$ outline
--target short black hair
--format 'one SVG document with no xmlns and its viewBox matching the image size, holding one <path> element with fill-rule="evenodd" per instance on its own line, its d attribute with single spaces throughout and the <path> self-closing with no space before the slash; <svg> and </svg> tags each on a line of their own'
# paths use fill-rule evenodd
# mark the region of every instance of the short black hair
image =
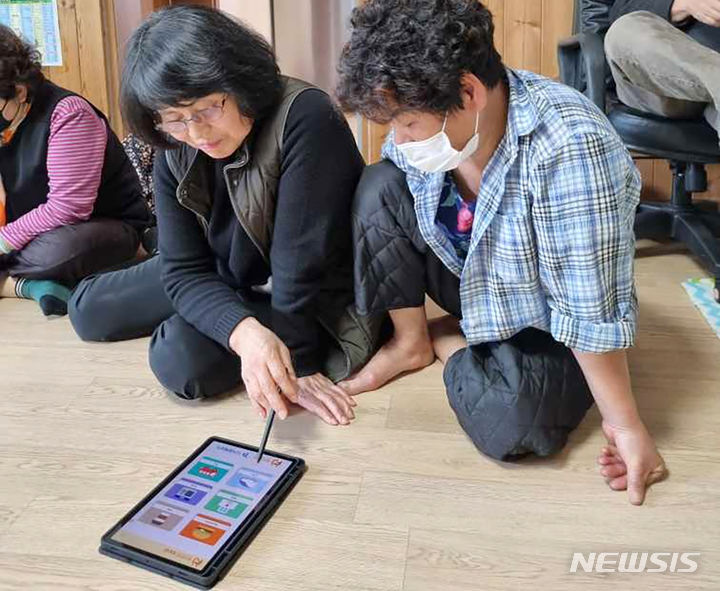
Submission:
<svg viewBox="0 0 720 591">
<path fill-rule="evenodd" d="M 215 93 L 224 92 L 234 98 L 241 112 L 249 118 L 261 119 L 277 105 L 284 87 L 272 48 L 259 34 L 218 10 L 201 6 L 179 5 L 163 9 L 150 15 L 134 32 L 128 42 L 121 84 L 121 103 L 124 119 L 132 132 L 146 142 L 159 147 L 171 147 L 179 145 L 156 128 L 159 110 L 184 104 Z"/>
<path fill-rule="evenodd" d="M 494 26 L 491 13 L 477 0 L 369 0 L 354 10 L 351 18 L 352 30 L 350 39 L 343 49 L 338 68 L 339 82 L 335 92 L 344 111 L 357 112 L 375 121 L 388 122 L 398 111 L 413 110 L 441 113 L 462 107 L 461 78 L 466 73 L 472 73 L 490 89 L 506 78 L 506 72 L 493 41 Z"/>
<path fill-rule="evenodd" d="M 32 98 L 37 90 L 44 80 L 44 76 L 41 70 L 41 57 L 39 51 L 31 44 L 25 41 L 7 26 L 0 25 L 0 98 L 8 100 L 16 96 L 16 85 L 25 85 L 28 90 L 28 97 Z"/>
</svg>

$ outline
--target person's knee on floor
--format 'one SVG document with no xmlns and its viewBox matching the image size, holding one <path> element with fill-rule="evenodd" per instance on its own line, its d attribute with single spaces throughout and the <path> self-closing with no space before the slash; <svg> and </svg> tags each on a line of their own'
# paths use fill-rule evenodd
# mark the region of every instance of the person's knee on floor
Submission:
<svg viewBox="0 0 720 591">
<path fill-rule="evenodd" d="M 97 276 L 91 276 L 81 281 L 73 292 L 68 302 L 68 315 L 73 328 L 80 339 L 89 342 L 103 342 L 112 340 L 112 331 L 105 324 L 104 304 L 102 298 L 94 297 L 93 288 Z"/>
<path fill-rule="evenodd" d="M 493 459 L 509 461 L 531 454 L 546 456 L 559 452 L 566 444 L 570 432 L 576 428 L 593 402 L 592 396 L 578 365 L 569 353 L 558 344 L 553 344 L 547 349 L 548 338 L 531 331 L 508 341 L 470 347 L 457 351 L 446 363 L 443 375 L 449 402 L 465 432 L 479 450 Z"/>
<path fill-rule="evenodd" d="M 164 339 L 160 345 L 153 339 L 149 353 L 149 363 L 152 371 L 159 383 L 168 391 L 180 398 L 190 400 L 214 396 L 230 389 L 234 384 L 229 384 L 225 387 L 218 388 L 214 384 L 212 368 L 200 367 L 193 365 L 176 366 L 172 364 L 173 353 L 177 350 Z"/>
<path fill-rule="evenodd" d="M 221 350 L 220 346 L 203 336 L 178 316 L 174 316 L 160 325 L 153 334 L 149 349 L 149 365 L 155 376 L 163 387 L 183 399 L 195 399 L 209 397 L 225 392 L 239 385 L 241 381 L 240 364 L 229 352 Z"/>
<path fill-rule="evenodd" d="M 93 275 L 81 281 L 74 291 L 69 303 L 69 317 L 75 331 L 82 340 L 103 342 L 123 340 L 150 336 L 160 323 L 176 314 L 164 290 L 160 275 L 160 257 L 155 257 L 114 271 Z"/>
</svg>

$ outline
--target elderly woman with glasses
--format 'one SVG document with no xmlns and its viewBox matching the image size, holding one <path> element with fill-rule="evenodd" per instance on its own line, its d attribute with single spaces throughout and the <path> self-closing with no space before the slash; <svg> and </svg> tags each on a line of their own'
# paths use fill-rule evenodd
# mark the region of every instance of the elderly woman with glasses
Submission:
<svg viewBox="0 0 720 591">
<path fill-rule="evenodd" d="M 84 99 L 51 83 L 42 76 L 38 52 L 7 27 L 0 25 L 0 297 L 20 297 L 36 300 L 46 315 L 65 314 L 71 286 L 85 276 L 133 258 L 139 249 L 139 233 L 150 223 L 150 214 L 143 200 L 136 176 L 119 142 L 102 114 Z"/>
<path fill-rule="evenodd" d="M 377 333 L 375 322 L 354 315 L 350 208 L 354 190 L 364 165 L 346 121 L 325 93 L 302 81 L 281 76 L 270 46 L 258 35 L 219 11 L 195 6 L 178 6 L 150 15 L 129 40 L 122 84 L 122 107 L 132 132 L 161 150 L 155 155 L 154 184 L 160 255 L 134 267 L 90 278 L 78 287 L 71 301 L 70 317 L 80 337 L 87 340 L 118 340 L 152 334 L 149 364 L 162 385 L 183 398 L 209 397 L 243 384 L 261 417 L 273 408 L 284 419 L 290 402 L 298 403 L 331 424 L 349 424 L 355 402 L 334 383 L 348 376 L 371 356 Z"/>
</svg>

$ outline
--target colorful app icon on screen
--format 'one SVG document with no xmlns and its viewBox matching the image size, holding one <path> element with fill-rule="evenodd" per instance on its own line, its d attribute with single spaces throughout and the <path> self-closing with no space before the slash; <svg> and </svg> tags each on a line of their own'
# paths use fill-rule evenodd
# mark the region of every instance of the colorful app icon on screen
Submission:
<svg viewBox="0 0 720 591">
<path fill-rule="evenodd" d="M 190 480 L 182 479 L 174 485 L 163 495 L 167 498 L 190 505 L 197 505 L 208 493 L 211 489 L 207 486 L 207 490 L 203 490 L 204 485 L 194 483 Z"/>
<path fill-rule="evenodd" d="M 233 466 L 224 462 L 210 458 L 204 458 L 194 465 L 189 472 L 191 474 L 210 481 L 217 482 L 221 480 Z"/>
<path fill-rule="evenodd" d="M 269 475 L 249 469 L 244 468 L 238 470 L 227 484 L 232 487 L 234 487 L 253 493 L 257 494 L 263 491 L 267 486 L 269 482 Z"/>
<path fill-rule="evenodd" d="M 165 507 L 158 505 L 154 505 L 146 510 L 139 518 L 140 521 L 166 531 L 171 531 L 179 524 L 183 517 L 183 516 Z"/>
<path fill-rule="evenodd" d="M 191 521 L 181 530 L 180 535 L 187 538 L 212 546 L 216 544 L 227 530 L 223 526 L 230 526 L 230 523 L 219 521 L 203 515 L 198 515 L 197 518 Z"/>
<path fill-rule="evenodd" d="M 247 508 L 252 499 L 235 494 L 229 491 L 221 490 L 205 505 L 205 509 L 209 510 L 224 516 L 234 519 L 238 518 Z"/>
</svg>

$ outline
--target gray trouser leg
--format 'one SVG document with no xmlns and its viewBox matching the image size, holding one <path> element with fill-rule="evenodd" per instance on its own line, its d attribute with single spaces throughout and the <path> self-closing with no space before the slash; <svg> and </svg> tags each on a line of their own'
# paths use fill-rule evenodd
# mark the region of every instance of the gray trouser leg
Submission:
<svg viewBox="0 0 720 591">
<path fill-rule="evenodd" d="M 229 390 L 239 385 L 241 381 L 240 358 L 201 333 L 178 315 L 174 315 L 163 323 L 155 330 L 150 344 L 149 357 L 150 366 L 158 380 L 162 385 L 182 398 L 191 399 L 213 396 Z"/>
<path fill-rule="evenodd" d="M 173 315 L 175 311 L 165 292 L 161 279 L 161 263 L 159 255 L 145 261 L 123 269 L 90 276 L 85 279 L 76 287 L 68 304 L 69 318 L 78 336 L 85 341 L 117 341 L 149 336 L 157 328 L 159 324 Z"/>
<path fill-rule="evenodd" d="M 720 132 L 720 117 L 716 114 L 720 103 L 720 53 L 702 45 L 664 19 L 649 12 L 640 11 L 623 16 L 610 27 L 605 39 L 606 54 L 617 86 L 618 96 L 623 103 L 635 109 L 673 118 L 696 118 L 705 114 L 708 122 Z"/>
</svg>

